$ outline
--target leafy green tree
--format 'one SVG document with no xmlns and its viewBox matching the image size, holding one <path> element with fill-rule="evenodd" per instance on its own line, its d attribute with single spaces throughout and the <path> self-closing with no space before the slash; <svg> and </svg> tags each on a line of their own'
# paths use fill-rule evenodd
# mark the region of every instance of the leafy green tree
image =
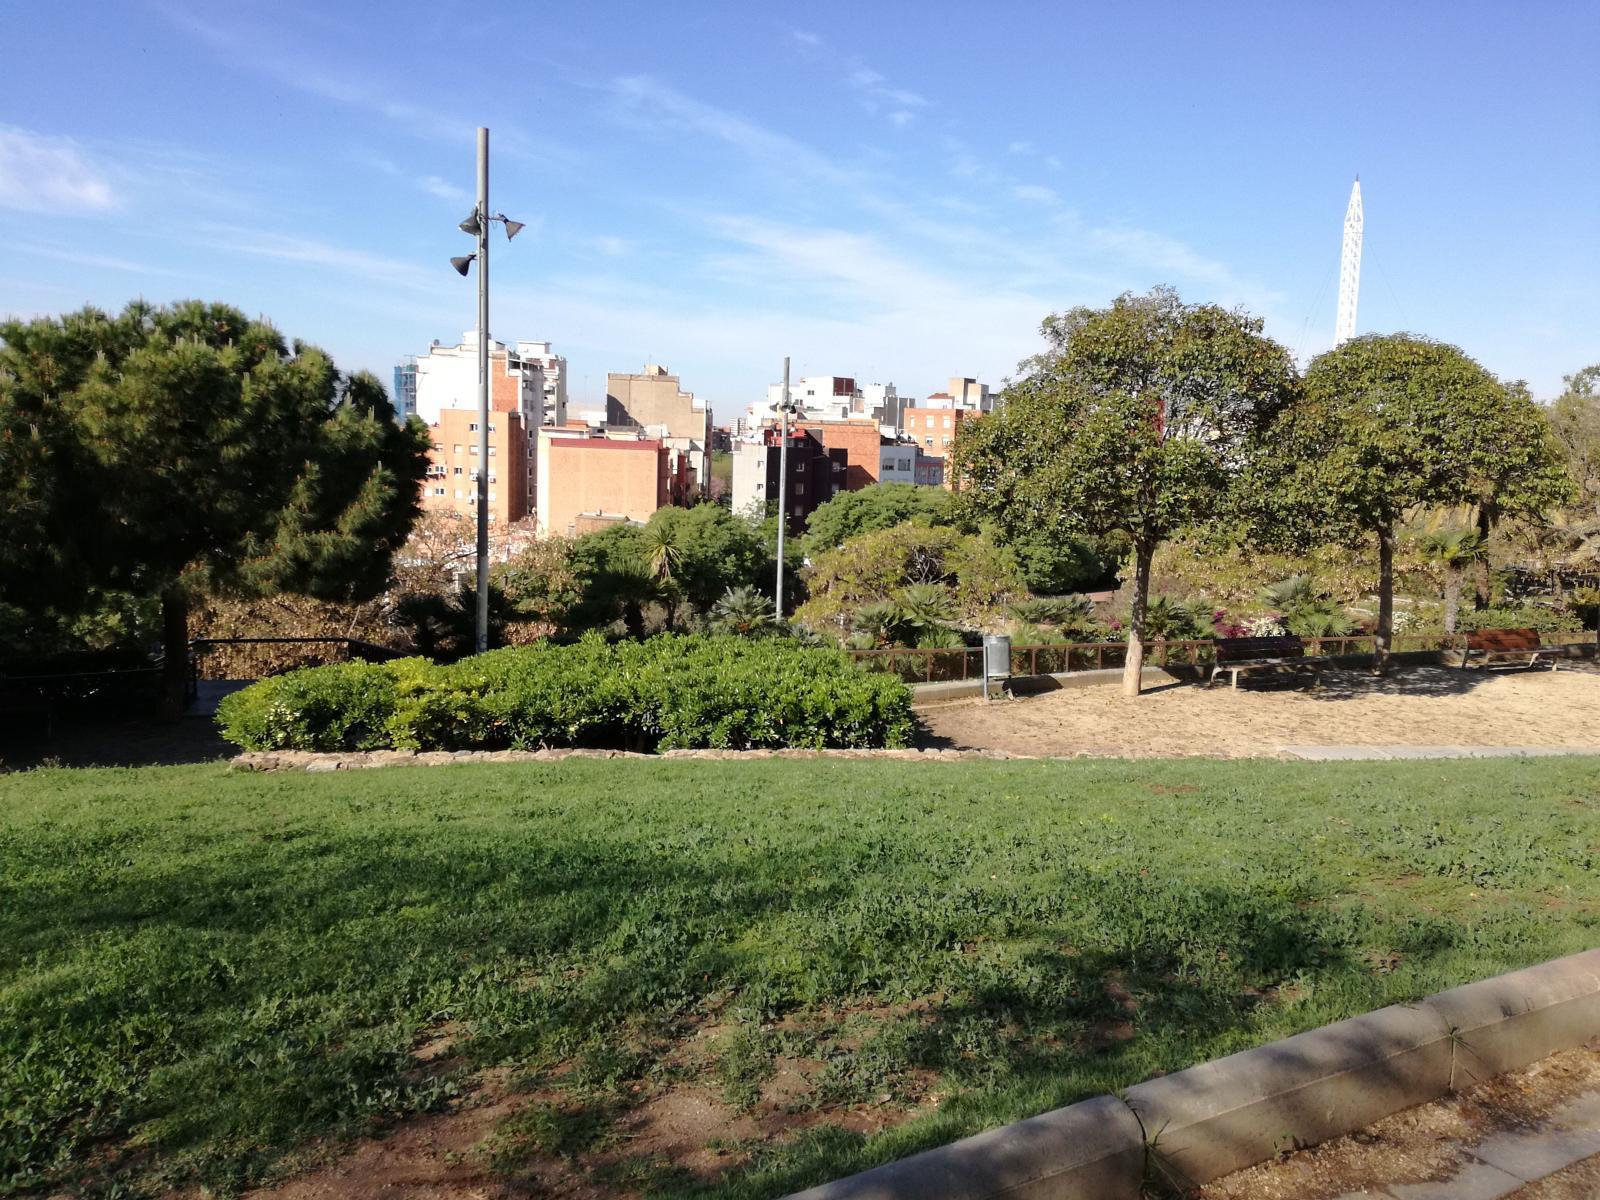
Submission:
<svg viewBox="0 0 1600 1200">
<path fill-rule="evenodd" d="M 574 561 L 574 543 L 567 538 L 551 537 L 532 541 L 522 546 L 504 563 L 491 570 L 491 585 L 505 597 L 509 615 L 512 619 L 545 627 L 548 632 L 564 631 L 569 627 L 573 611 L 583 602 L 583 588 Z"/>
<path fill-rule="evenodd" d="M 6 596 L 70 609 L 82 601 L 84 583 L 161 599 L 166 674 L 163 709 L 172 716 L 182 707 L 191 601 L 201 591 L 261 594 L 282 591 L 353 600 L 383 588 L 391 559 L 417 515 L 428 437 L 418 421 L 400 427 L 381 385 L 368 374 L 341 375 L 325 353 L 298 340 L 291 348 L 274 328 L 225 305 L 186 301 L 165 309 L 135 302 L 114 318 L 91 308 L 62 318 L 0 324 L 0 427 L 24 473 L 0 479 L 0 514 L 19 513 L 29 544 L 7 551 L 7 567 L 54 559 L 56 571 L 22 578 L 8 568 L 0 582 Z M 30 417 L 42 431 L 35 441 L 15 436 Z"/>
<path fill-rule="evenodd" d="M 1054 537 L 1122 535 L 1132 544 L 1133 598 L 1123 691 L 1132 696 L 1140 691 L 1151 561 L 1158 545 L 1180 531 L 1217 519 L 1228 511 L 1232 486 L 1257 435 L 1295 395 L 1296 375 L 1287 351 L 1263 335 L 1260 320 L 1213 305 L 1188 306 L 1164 287 L 1143 296 L 1123 295 L 1107 309 L 1081 308 L 1047 318 L 1041 327 L 1048 349 L 1021 365 L 1022 378 L 1007 385 L 1005 408 L 964 428 L 953 449 L 955 475 L 964 481 L 960 508 L 974 519 L 994 522 L 1011 539 L 1041 530 Z"/>
<path fill-rule="evenodd" d="M 955 497 L 945 489 L 902 483 L 881 483 L 853 491 L 842 492 L 817 508 L 807 520 L 804 549 L 812 557 L 840 546 L 852 538 L 871 531 L 890 528 L 912 520 L 922 520 L 931 525 L 951 524 Z"/>
<path fill-rule="evenodd" d="M 947 596 L 949 606 L 939 618 L 971 627 L 995 622 L 1001 611 L 1027 593 L 1011 553 L 990 540 L 947 526 L 928 526 L 913 522 L 861 535 L 818 557 L 804 571 L 810 597 L 793 615 L 796 623 L 843 640 L 864 610 L 889 603 L 895 608 L 892 618 L 885 614 L 876 632 L 890 633 L 905 627 L 903 603 L 915 585 L 933 585 Z"/>
<path fill-rule="evenodd" d="M 1532 511 L 1565 495 L 1552 440 L 1545 428 L 1527 420 L 1525 391 L 1507 388 L 1458 348 L 1408 334 L 1363 335 L 1317 358 L 1306 371 L 1302 401 L 1285 412 L 1261 443 L 1247 491 L 1260 538 L 1299 547 L 1331 542 L 1353 545 L 1371 537 L 1378 547 L 1378 667 L 1385 670 L 1392 649 L 1395 534 L 1408 513 L 1425 506 L 1449 507 L 1480 502 L 1486 479 L 1494 478 L 1501 513 Z"/>
<path fill-rule="evenodd" d="M 1015 554 L 1029 591 L 1037 594 L 1055 596 L 1080 591 L 1104 579 L 1110 573 L 1092 543 L 1087 539 L 1051 533 L 1040 529 L 1032 529 L 1003 541 Z"/>
<path fill-rule="evenodd" d="M 1548 416 L 1576 490 L 1570 510 L 1562 516 L 1561 529 L 1563 548 L 1571 561 L 1586 565 L 1600 563 L 1600 363 L 1566 377 L 1564 393 L 1552 404 Z"/>
<path fill-rule="evenodd" d="M 1549 414 L 1534 402 L 1525 384 L 1519 381 L 1505 384 L 1502 402 L 1492 414 L 1494 428 L 1475 448 L 1470 467 L 1477 537 L 1485 552 L 1472 561 L 1476 571 L 1476 608 L 1486 608 L 1491 600 L 1488 546 L 1497 527 L 1505 516 L 1518 516 L 1542 522 L 1549 510 L 1572 499 L 1573 484 L 1557 439 L 1552 436 Z"/>
<path fill-rule="evenodd" d="M 1467 568 L 1487 561 L 1487 545 L 1480 531 L 1456 529 L 1436 531 L 1424 534 L 1418 541 L 1419 548 L 1426 559 L 1440 566 L 1445 575 L 1443 624 L 1446 633 L 1455 633 L 1457 624 L 1463 579 Z"/>
<path fill-rule="evenodd" d="M 716 504 L 703 503 L 690 508 L 665 508 L 653 514 L 646 526 L 647 535 L 658 529 L 676 550 L 676 560 L 672 565 L 674 583 L 696 612 L 705 616 L 730 588 L 750 587 L 770 592 L 774 575 L 773 558 L 758 525 Z"/>
</svg>

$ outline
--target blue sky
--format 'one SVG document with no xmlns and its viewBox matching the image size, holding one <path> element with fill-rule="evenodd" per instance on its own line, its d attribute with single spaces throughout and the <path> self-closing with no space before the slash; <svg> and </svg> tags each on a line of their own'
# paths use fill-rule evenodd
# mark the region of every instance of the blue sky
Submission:
<svg viewBox="0 0 1600 1200">
<path fill-rule="evenodd" d="M 475 289 L 447 266 L 470 241 L 454 227 L 471 207 L 475 126 L 493 130 L 492 205 L 529 224 L 515 244 L 494 244 L 494 335 L 552 340 L 569 359 L 575 401 L 603 395 L 605 372 L 665 362 L 726 418 L 757 397 L 791 354 L 797 373 L 846 373 L 924 395 L 958 373 L 997 383 L 1035 348 L 1045 313 L 1169 282 L 1187 299 L 1244 305 L 1302 359 L 1332 343 L 1341 219 L 1353 174 L 1361 173 L 1367 216 L 1360 331 L 1410 329 L 1457 343 L 1497 373 L 1554 396 L 1564 375 L 1600 357 L 1600 3 L 906 4 L 351 4 L 8 0 L 0 5 L 7 67 L 0 74 L 0 311 L 23 315 L 194 296 L 227 300 L 388 379 L 391 363 L 474 323 Z"/>
</svg>

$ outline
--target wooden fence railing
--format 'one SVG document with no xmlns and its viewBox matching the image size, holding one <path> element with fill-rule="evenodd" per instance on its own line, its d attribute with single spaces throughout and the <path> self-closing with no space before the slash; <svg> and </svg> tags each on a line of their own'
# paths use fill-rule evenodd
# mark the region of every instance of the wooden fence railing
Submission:
<svg viewBox="0 0 1600 1200">
<path fill-rule="evenodd" d="M 929 649 L 895 648 L 850 651 L 851 657 L 871 669 L 895 673 L 908 682 L 943 682 L 981 679 L 983 668 L 982 648 Z M 1012 675 L 1057 674 L 1122 667 L 1125 662 L 1126 642 L 1093 642 L 1028 645 L 1014 645 L 1011 650 Z M 1155 666 L 1192 666 L 1212 662 L 1215 654 L 1213 639 L 1175 640 L 1154 640 L 1146 646 L 1146 663 Z M 1307 657 L 1351 657 L 1376 655 L 1377 646 L 1375 634 L 1303 637 Z M 1465 633 L 1394 634 L 1391 648 L 1394 653 L 1433 652 L 1460 654 L 1466 649 Z M 1589 639 L 1579 634 L 1543 634 L 1540 639 L 1544 645 L 1575 644 Z"/>
</svg>

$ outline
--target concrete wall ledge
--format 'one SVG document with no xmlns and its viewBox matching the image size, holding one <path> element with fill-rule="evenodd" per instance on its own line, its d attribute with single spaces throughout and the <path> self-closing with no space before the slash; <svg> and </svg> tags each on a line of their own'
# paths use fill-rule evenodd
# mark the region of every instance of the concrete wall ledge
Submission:
<svg viewBox="0 0 1600 1200">
<path fill-rule="evenodd" d="M 1600 948 L 1456 988 L 1411 1005 L 1392 1006 L 1136 1085 L 1119 1097 L 1098 1097 L 795 1194 L 797 1200 L 1137 1200 L 1147 1179 L 1190 1188 L 1271 1157 L 1286 1148 L 1309 1145 L 1362 1127 L 1380 1118 L 1600 1036 Z"/>
</svg>

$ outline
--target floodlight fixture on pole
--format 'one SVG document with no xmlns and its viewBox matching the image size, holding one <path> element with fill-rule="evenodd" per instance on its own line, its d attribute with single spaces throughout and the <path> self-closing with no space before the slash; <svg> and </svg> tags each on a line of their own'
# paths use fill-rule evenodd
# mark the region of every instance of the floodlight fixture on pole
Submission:
<svg viewBox="0 0 1600 1200">
<path fill-rule="evenodd" d="M 477 358 L 479 384 L 477 466 L 475 473 L 476 539 L 476 624 L 475 651 L 480 654 L 488 649 L 489 573 L 489 416 L 490 412 L 488 234 L 493 221 L 503 222 L 509 242 L 525 225 L 500 214 L 491 214 L 489 209 L 488 182 L 489 130 L 481 126 L 477 131 L 477 202 L 473 211 L 458 227 L 478 240 L 476 253 L 450 258 L 452 267 L 465 278 L 474 259 L 478 264 Z"/>
</svg>

